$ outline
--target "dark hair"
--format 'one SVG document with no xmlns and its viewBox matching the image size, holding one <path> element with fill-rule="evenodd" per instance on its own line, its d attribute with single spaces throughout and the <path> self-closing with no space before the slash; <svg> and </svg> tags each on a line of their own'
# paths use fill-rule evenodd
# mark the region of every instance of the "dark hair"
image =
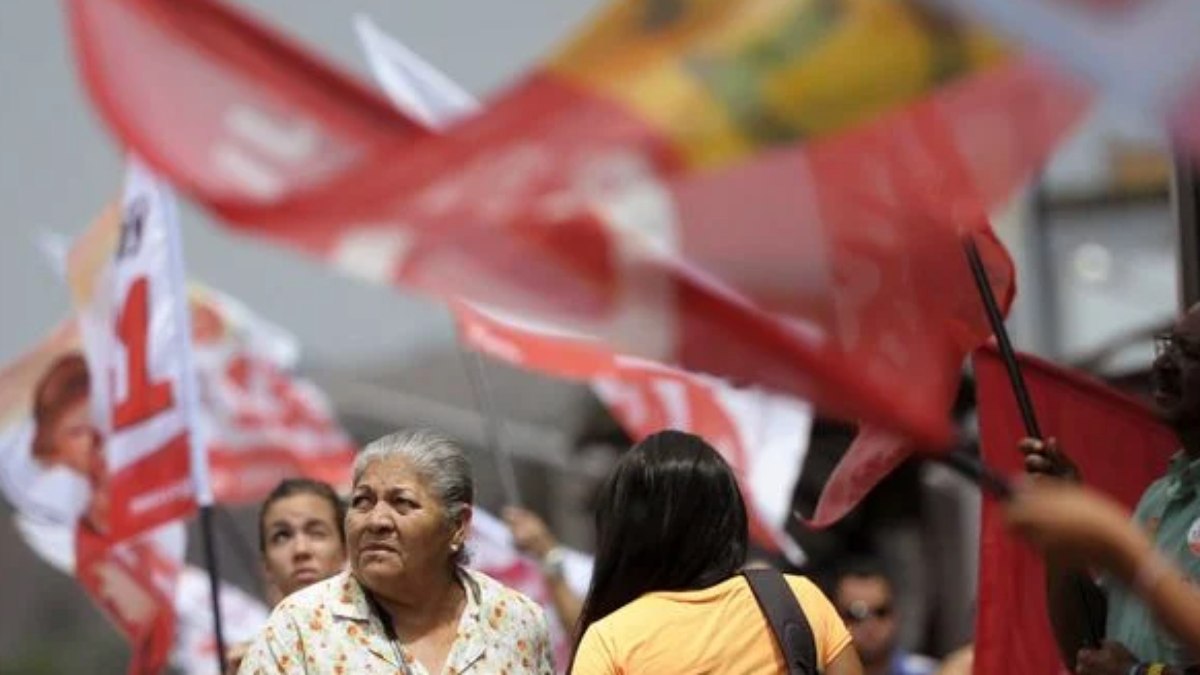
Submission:
<svg viewBox="0 0 1200 675">
<path fill-rule="evenodd" d="M 345 524 L 346 508 L 346 503 L 328 483 L 306 478 L 290 478 L 283 480 L 270 492 L 261 505 L 258 517 L 260 552 L 265 554 L 266 548 L 266 529 L 265 516 L 271 505 L 280 500 L 294 496 L 307 494 L 321 498 L 327 501 L 333 509 L 335 522 L 339 538 L 345 548 L 346 542 Z"/>
<path fill-rule="evenodd" d="M 881 579 L 887 584 L 889 591 L 894 592 L 894 584 L 892 578 L 887 569 L 878 559 L 870 557 L 853 557 L 842 562 L 835 568 L 831 583 L 828 589 L 828 596 L 835 599 L 842 581 L 848 578 L 870 579 L 877 578 Z"/>
<path fill-rule="evenodd" d="M 731 577 L 744 565 L 748 546 L 748 524 L 745 506 L 733 471 L 716 450 L 698 436 L 677 431 L 663 431 L 647 437 L 624 455 L 600 492 L 596 513 L 597 547 L 592 582 L 580 616 L 576 640 L 595 622 L 648 592 L 690 590 L 712 586 Z"/>
<path fill-rule="evenodd" d="M 88 398 L 90 382 L 88 367 L 84 357 L 78 352 L 70 352 L 58 358 L 45 372 L 35 387 L 33 399 L 33 414 L 36 430 L 32 448 L 33 456 L 47 460 L 53 459 L 55 451 L 53 435 L 53 429 L 68 407 Z"/>
</svg>

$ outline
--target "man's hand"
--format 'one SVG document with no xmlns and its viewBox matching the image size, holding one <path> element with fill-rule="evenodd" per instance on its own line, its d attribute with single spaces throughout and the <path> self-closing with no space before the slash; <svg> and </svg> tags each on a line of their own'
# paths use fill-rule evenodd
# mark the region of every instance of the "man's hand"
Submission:
<svg viewBox="0 0 1200 675">
<path fill-rule="evenodd" d="M 1113 641 L 1105 641 L 1099 649 L 1084 648 L 1079 650 L 1076 663 L 1076 675 L 1128 675 L 1130 668 L 1136 664 L 1137 660 L 1131 652 L 1121 644 Z"/>
<path fill-rule="evenodd" d="M 1055 439 L 1048 439 L 1044 442 L 1038 439 L 1026 438 L 1020 442 L 1018 447 L 1025 457 L 1025 468 L 1027 473 L 1036 476 L 1053 478 L 1075 482 L 1080 482 L 1080 475 L 1077 467 L 1066 455 L 1059 450 Z"/>
<path fill-rule="evenodd" d="M 544 522 L 535 514 L 527 510 L 516 507 L 509 507 L 504 510 L 503 517 L 508 526 L 518 550 L 541 560 L 553 549 L 557 546 L 557 542 Z"/>
</svg>

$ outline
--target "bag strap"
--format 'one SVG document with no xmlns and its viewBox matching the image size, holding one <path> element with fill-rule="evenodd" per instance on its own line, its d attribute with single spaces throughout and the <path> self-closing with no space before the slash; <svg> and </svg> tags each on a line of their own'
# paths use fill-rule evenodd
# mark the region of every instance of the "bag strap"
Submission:
<svg viewBox="0 0 1200 675">
<path fill-rule="evenodd" d="M 805 615 L 792 590 L 780 572 L 772 569 L 755 569 L 742 572 L 771 628 L 776 642 L 782 653 L 788 668 L 788 675 L 819 675 L 814 635 Z"/>
</svg>

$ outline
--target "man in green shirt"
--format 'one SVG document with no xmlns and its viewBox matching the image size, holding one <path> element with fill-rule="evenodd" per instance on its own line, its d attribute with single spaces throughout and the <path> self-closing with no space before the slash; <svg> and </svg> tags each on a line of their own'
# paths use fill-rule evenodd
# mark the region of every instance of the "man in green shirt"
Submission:
<svg viewBox="0 0 1200 675">
<path fill-rule="evenodd" d="M 1196 655 L 1189 655 L 1161 628 L 1131 590 L 1106 581 L 1097 584 L 1086 572 L 1047 558 L 1047 600 L 1056 640 L 1063 659 L 1078 675 L 1182 675 L 1200 661 Z M 1147 487 L 1134 513 L 1135 521 L 1148 532 L 1158 548 L 1193 579 L 1200 581 L 1200 304 L 1189 310 L 1169 332 L 1156 338 L 1156 357 L 1152 369 L 1155 403 L 1163 420 L 1174 429 L 1183 449 L 1173 458 L 1167 474 Z M 1029 440 L 1022 443 L 1028 473 L 1068 480 L 1080 479 L 1073 463 L 1052 444 Z M 1098 645 L 1095 639 L 1102 631 L 1104 640 Z"/>
<path fill-rule="evenodd" d="M 1187 654 L 1154 621 L 1150 612 L 1129 590 L 1114 583 L 1097 583 L 1085 572 L 1050 558 L 1046 561 L 1046 597 L 1058 647 L 1064 661 L 1078 675 L 1181 675 L 1200 660 Z M 1193 578 L 1200 580 L 1200 305 L 1191 308 L 1169 332 L 1157 337 L 1153 370 L 1154 402 L 1165 423 L 1175 430 L 1182 448 L 1172 461 L 1168 472 L 1147 488 L 1134 513 L 1134 520 L 1150 534 L 1159 549 Z M 1079 480 L 1075 465 L 1054 444 L 1030 440 L 1021 443 L 1027 472 L 1068 480 Z"/>
</svg>

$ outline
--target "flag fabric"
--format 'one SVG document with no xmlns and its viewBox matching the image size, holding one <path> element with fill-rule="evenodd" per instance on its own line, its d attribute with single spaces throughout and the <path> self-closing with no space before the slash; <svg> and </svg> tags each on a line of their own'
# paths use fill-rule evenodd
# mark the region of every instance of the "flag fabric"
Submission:
<svg viewBox="0 0 1200 675">
<path fill-rule="evenodd" d="M 82 75 L 103 114 L 120 136 L 181 187 L 236 225 L 328 259 L 366 277 L 414 286 L 448 299 L 469 301 L 592 340 L 603 349 L 804 397 L 831 415 L 873 423 L 935 446 L 950 434 L 942 392 L 952 325 L 966 282 L 954 256 L 936 255 L 955 245 L 960 230 L 986 228 L 982 214 L 992 198 L 1026 176 L 1081 107 L 1080 98 L 1025 62 L 1003 57 L 990 39 L 901 2 L 678 2 L 662 13 L 641 2 L 615 2 L 544 65 L 481 112 L 436 136 L 301 49 L 218 2 L 108 0 L 70 5 Z M 1013 274 L 1004 250 L 991 243 L 988 258 L 1004 295 Z M 167 119 L 145 102 L 171 91 L 187 111 Z M 844 141 L 836 137 L 886 112 L 902 117 Z M 927 103 L 914 112 L 905 108 L 924 96 Z"/>
<path fill-rule="evenodd" d="M 133 160 L 127 169 L 119 234 L 107 248 L 69 257 L 71 287 L 79 313 L 92 425 L 91 453 L 99 466 L 89 472 L 96 498 L 83 522 L 114 543 L 192 514 L 199 503 L 212 502 L 204 450 L 196 447 L 196 385 L 191 353 L 190 322 L 174 202 L 169 190 Z"/>
<path fill-rule="evenodd" d="M 86 592 L 132 643 L 147 645 L 135 650 L 130 672 L 141 673 L 160 672 L 167 662 L 186 675 L 210 675 L 217 672 L 208 574 L 204 570 L 186 565 L 179 569 L 174 561 L 181 560 L 185 534 L 182 523 L 174 523 L 138 538 L 136 546 L 122 544 L 108 551 L 85 572 L 77 573 L 73 529 L 66 526 L 34 518 L 18 512 L 15 516 L 17 529 L 25 543 L 46 563 L 63 574 L 79 578 Z M 222 583 L 220 593 L 224 638 L 229 645 L 252 640 L 266 622 L 268 611 L 263 604 L 231 584 Z"/>
<path fill-rule="evenodd" d="M 432 129 L 441 129 L 456 120 L 468 118 L 479 110 L 466 91 L 362 16 L 355 22 L 373 74 L 398 108 Z M 633 366 L 617 367 L 604 351 L 589 351 L 582 345 L 546 332 L 538 336 L 522 332 L 520 322 L 504 322 L 499 314 L 475 311 L 454 303 L 464 338 L 494 357 L 554 375 L 583 376 L 599 374 L 618 383 L 619 371 L 635 375 L 624 386 L 635 391 L 648 378 Z M 913 453 L 912 443 L 904 436 L 869 426 L 860 433 L 828 481 L 808 525 L 821 528 L 841 519 L 878 483 Z M 775 181 L 763 181 L 763 171 L 739 181 L 737 193 L 746 198 L 731 197 L 724 179 L 708 180 L 679 189 L 689 197 L 678 202 L 695 205 L 691 223 L 710 222 L 715 229 L 735 214 L 742 220 L 760 204 L 780 198 L 757 185 L 776 187 Z M 947 359 L 946 374 L 953 374 L 940 387 L 947 409 L 956 389 L 956 365 L 987 334 L 976 325 L 980 304 L 968 287 L 965 297 L 947 296 L 958 304 L 951 313 L 956 347 Z M 977 177 L 989 192 L 988 203 L 997 203 L 1015 190 L 1022 163 L 1034 163 L 1034 157 L 1022 155 L 1022 147 L 1040 148 L 1051 142 L 1051 138 L 1034 139 L 997 136 L 985 152 L 997 162 L 1008 161 L 1015 171 L 995 173 L 1012 175 L 1008 182 L 989 184 Z M 992 84 L 1051 114 L 1065 114 L 1039 90 L 1039 80 L 1029 72 L 1017 71 Z M 757 538 L 774 549 L 781 548 L 797 563 L 802 555 L 783 530 L 791 514 L 767 506 L 770 528 L 754 517 Z M 836 157 L 870 153 L 872 139 L 869 132 L 842 142 Z M 786 495 L 789 502 L 793 486 L 775 482 L 773 490 L 746 484 L 752 503 L 763 494 L 770 503 L 781 503 L 774 495 Z M 706 383 L 678 372 L 670 377 L 672 382 L 688 382 L 691 393 L 735 392 L 710 381 Z M 980 249 L 995 258 L 989 269 L 1003 269 L 1007 266 L 987 228 L 978 236 L 986 239 Z M 628 424 L 629 416 L 617 413 L 630 435 L 639 438 L 655 430 L 653 424 Z M 976 102 L 973 115 L 960 103 L 947 104 L 958 109 L 960 121 L 973 119 L 996 102 Z M 810 424 L 798 424 L 793 449 L 802 460 Z M 1001 301 L 1007 308 L 1014 290 L 1002 275 L 990 280 L 1007 295 Z M 962 128 L 955 143 L 971 143 L 984 136 Z M 878 128 L 874 136 L 901 135 L 900 125 Z M 864 221 L 863 214 L 838 213 L 838 218 Z M 785 275 L 779 270 L 763 277 L 776 284 Z M 852 199 L 831 199 L 833 207 L 857 203 Z M 775 466 L 797 466 L 803 462 L 787 458 Z M 799 402 L 768 396 L 787 406 L 803 406 Z M 849 176 L 874 169 L 865 162 L 861 170 L 846 172 Z M 948 250 L 943 254 L 961 260 L 960 251 Z M 710 256 L 709 267 L 721 268 L 721 262 Z M 919 198 L 921 192 L 908 186 L 907 194 Z M 913 131 L 923 122 L 913 113 Z M 865 202 L 878 210 L 881 206 L 877 200 Z M 732 461 L 744 454 L 726 452 Z M 875 310 L 874 316 L 896 321 Z M 894 174 L 905 178 L 907 168 Z M 721 253 L 733 262 L 738 256 Z M 855 185 L 849 178 L 839 185 Z M 653 419 L 661 425 L 667 417 Z M 654 388 L 642 388 L 650 396 Z"/>
<path fill-rule="evenodd" d="M 18 527 L 29 544 L 46 562 L 74 577 L 134 648 L 128 672 L 137 675 L 162 672 L 167 662 L 175 625 L 169 601 L 173 592 L 173 571 L 184 555 L 183 526 L 177 519 L 116 541 L 101 534 L 106 503 L 112 495 L 105 490 L 102 448 L 90 418 L 89 383 L 77 321 L 64 322 L 41 344 L 0 371 L 0 493 L 15 508 Z"/>
<path fill-rule="evenodd" d="M 453 303 L 462 339 L 476 349 L 528 369 L 535 363 L 523 355 L 537 353 L 540 370 L 559 377 L 580 370 L 588 375 L 592 388 L 630 436 L 637 440 L 668 427 L 697 433 L 714 444 L 738 474 L 748 499 L 753 538 L 767 549 L 785 553 L 794 564 L 803 563 L 803 553 L 786 533 L 792 495 L 803 461 L 812 420 L 811 409 L 806 403 L 761 391 L 738 390 L 713 378 L 704 378 L 658 364 L 614 356 L 602 350 L 592 360 L 573 349 L 569 341 L 558 341 L 555 335 L 522 329 L 519 322 L 504 322 L 501 315 L 474 310 L 462 303 Z M 462 88 L 360 14 L 354 22 L 376 79 L 399 109 L 435 130 L 478 111 L 478 105 Z"/>
<path fill-rule="evenodd" d="M 327 396 L 311 382 L 294 374 L 299 353 L 294 337 L 263 319 L 233 298 L 194 282 L 190 289 L 194 349 L 200 392 L 199 419 L 207 447 L 215 499 L 224 504 L 254 503 L 265 497 L 283 478 L 300 475 L 330 483 L 338 490 L 348 489 L 356 446 L 338 422 Z"/>
<path fill-rule="evenodd" d="M 210 500 L 205 458 L 195 445 L 195 370 L 191 358 L 189 314 L 172 196 L 149 172 L 131 161 L 120 208 L 108 211 L 109 230 L 94 227 L 68 256 L 67 271 L 78 319 L 62 324 L 47 341 L 0 373 L 1 488 L 27 522 L 71 534 L 57 541 L 69 544 L 68 552 L 52 559 L 70 562 L 70 571 L 89 595 L 133 646 L 130 673 L 159 673 L 166 667 L 176 627 L 171 604 L 184 553 L 183 520 L 194 512 L 198 503 Z"/>
<path fill-rule="evenodd" d="M 471 555 L 471 566 L 525 595 L 541 605 L 546 613 L 558 672 L 565 672 L 570 663 L 572 636 L 565 630 L 553 605 L 551 593 L 545 582 L 537 562 L 517 552 L 508 528 L 500 519 L 483 509 L 473 508 L 471 531 L 467 545 Z M 586 596 L 590 583 L 593 565 L 592 557 L 576 550 L 563 547 L 564 579 L 572 592 L 581 598 Z"/>
<path fill-rule="evenodd" d="M 289 373 L 298 356 L 295 341 L 230 298 L 196 285 L 186 297 L 164 231 L 174 214 L 168 190 L 136 165 L 130 171 L 123 205 L 110 208 L 72 244 L 65 269 L 81 315 L 64 322 L 31 351 L 0 370 L 0 493 L 15 509 L 27 542 L 49 563 L 74 576 L 135 648 L 130 673 L 161 673 L 172 650 L 177 614 L 172 604 L 185 550 L 182 521 L 194 509 L 190 453 L 172 456 L 160 466 L 152 458 L 156 440 L 168 438 L 167 449 L 195 426 L 214 465 L 215 498 L 233 503 L 259 500 L 284 476 L 302 474 L 346 486 L 355 450 L 319 389 Z M 182 414 L 157 413 L 118 430 L 121 404 L 135 396 L 179 406 L 185 400 L 176 386 L 188 376 L 199 379 L 194 415 L 186 424 Z M 97 400 L 116 402 L 108 418 L 92 417 Z M 114 290 L 129 290 L 123 301 L 103 301 L 103 295 Z M 188 337 L 196 345 L 193 360 L 170 351 L 187 348 Z M 139 513 L 131 500 L 145 500 L 152 508 Z M 103 317 L 115 307 L 119 318 L 106 324 Z M 100 418 L 118 433 L 103 433 Z M 129 461 L 138 450 L 152 453 Z M 180 321 L 179 313 L 189 313 L 190 323 Z M 134 329 L 154 324 L 148 334 Z M 155 496 L 166 485 L 167 498 Z M 170 485 L 184 481 L 177 493 Z M 170 391 L 169 399 L 153 392 Z"/>
<path fill-rule="evenodd" d="M 1040 52 L 1061 67 L 1094 84 L 1103 97 L 1140 110 L 1159 120 L 1164 128 L 1194 153 L 1200 150 L 1200 125 L 1196 113 L 1200 108 L 1200 48 L 1192 37 L 1200 27 L 1200 4 L 1186 0 L 929 0 L 931 4 L 956 9 L 986 22 L 992 27 Z"/>
<path fill-rule="evenodd" d="M 1113 496 L 1132 509 L 1146 487 L 1165 472 L 1169 458 L 1179 444 L 1171 431 L 1140 403 L 1094 380 L 1028 355 L 1018 356 L 1043 434 L 1058 440 L 1060 448 L 1079 466 L 1084 482 Z M 1001 504 L 985 499 L 983 514 L 974 671 L 980 675 L 1005 672 L 1054 675 L 1067 672 L 1059 659 L 1045 604 L 1045 576 L 1040 557 L 1006 530 Z M 1016 445 L 1026 435 L 1002 359 L 994 346 L 977 351 L 974 356 L 981 444 L 984 462 L 1004 473 L 1016 475 L 1023 471 L 1023 458 Z"/>
<path fill-rule="evenodd" d="M 331 404 L 320 390 L 310 382 L 293 374 L 299 359 L 299 348 L 294 337 L 224 293 L 199 283 L 189 283 L 187 296 L 191 329 L 192 359 L 197 381 L 198 404 L 194 417 L 206 450 L 214 498 L 224 504 L 252 503 L 264 497 L 281 479 L 301 474 L 343 488 L 348 486 L 350 468 L 357 448 L 337 423 Z M 75 287 L 83 287 L 90 271 L 103 261 L 121 235 L 121 222 L 117 211 L 109 209 L 76 240 L 69 253 L 68 272 Z"/>
<path fill-rule="evenodd" d="M 132 675 L 147 675 L 164 672 L 168 663 L 177 626 L 173 603 L 180 564 L 184 553 L 185 535 L 183 524 L 179 522 L 170 523 L 116 544 L 101 539 L 88 530 L 26 514 L 19 511 L 15 515 L 15 522 L 23 540 L 40 558 L 59 571 L 75 578 L 88 595 L 133 647 L 128 672 Z"/>
</svg>

